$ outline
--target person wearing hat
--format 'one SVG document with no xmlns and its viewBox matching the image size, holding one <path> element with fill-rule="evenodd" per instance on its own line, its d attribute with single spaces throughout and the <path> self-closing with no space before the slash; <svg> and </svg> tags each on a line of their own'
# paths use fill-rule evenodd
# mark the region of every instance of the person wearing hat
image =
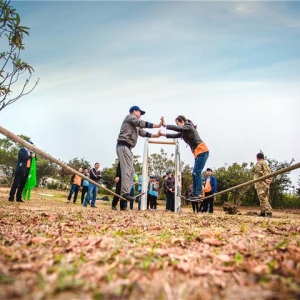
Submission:
<svg viewBox="0 0 300 300">
<path fill-rule="evenodd" d="M 146 128 L 160 128 L 162 124 L 163 117 L 159 124 L 154 124 L 140 119 L 142 115 L 146 113 L 137 106 L 132 106 L 129 110 L 129 114 L 125 118 L 121 126 L 117 141 L 116 151 L 120 164 L 121 172 L 122 176 L 121 187 L 121 196 L 130 201 L 130 200 L 134 201 L 136 199 L 130 195 L 130 192 L 134 175 L 133 156 L 132 150 L 136 145 L 138 136 L 149 138 L 160 137 L 159 133 L 154 134 L 148 132 L 143 129 Z"/>
<path fill-rule="evenodd" d="M 272 217 L 272 208 L 269 201 L 271 179 L 270 178 L 263 181 L 256 182 L 255 184 L 255 188 L 260 202 L 260 206 L 261 210 L 260 216 L 265 217 Z M 257 162 L 254 169 L 255 175 L 254 174 L 254 179 L 267 175 L 271 173 L 270 169 L 264 158 L 264 154 L 262 153 L 258 153 L 256 157 L 257 158 Z"/>
<path fill-rule="evenodd" d="M 190 198 L 192 200 L 201 200 L 202 196 L 202 178 L 201 174 L 209 155 L 209 149 L 205 143 L 200 137 L 196 129 L 197 127 L 191 120 L 187 119 L 182 115 L 179 115 L 175 120 L 176 125 L 166 125 L 163 119 L 163 126 L 170 130 L 176 131 L 176 134 L 165 133 L 159 132 L 161 136 L 165 136 L 167 138 L 182 138 L 190 147 L 195 159 L 192 176 L 193 178 L 193 192 Z"/>
<path fill-rule="evenodd" d="M 22 198 L 22 193 L 28 177 L 32 159 L 35 155 L 33 152 L 25 147 L 23 147 L 19 150 L 18 154 L 18 158 L 15 173 L 14 180 L 10 190 L 9 197 L 9 201 L 13 202 L 15 198 L 15 193 L 16 195 L 16 202 L 25 202 Z M 33 144 L 30 140 L 27 140 L 28 143 Z"/>
<path fill-rule="evenodd" d="M 212 175 L 213 172 L 211 168 L 207 168 L 206 171 L 206 175 L 203 181 L 204 189 L 204 197 L 206 197 L 214 194 L 217 193 L 217 182 L 216 178 Z M 213 204 L 215 199 L 214 198 L 216 197 L 210 197 L 210 198 L 203 200 L 199 208 L 199 212 L 204 212 L 213 213 Z"/>
</svg>

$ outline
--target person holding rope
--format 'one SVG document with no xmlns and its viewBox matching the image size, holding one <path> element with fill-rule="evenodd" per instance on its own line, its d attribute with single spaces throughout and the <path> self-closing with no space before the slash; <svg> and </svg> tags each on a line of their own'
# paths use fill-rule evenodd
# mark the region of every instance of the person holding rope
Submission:
<svg viewBox="0 0 300 300">
<path fill-rule="evenodd" d="M 209 155 L 209 149 L 205 143 L 200 137 L 196 129 L 197 127 L 191 120 L 187 119 L 182 115 L 180 115 L 175 119 L 176 125 L 166 125 L 164 119 L 162 125 L 167 129 L 172 130 L 178 133 L 172 134 L 159 132 L 160 136 L 164 136 L 167 138 L 182 138 L 190 147 L 195 159 L 192 176 L 193 178 L 193 193 L 189 199 L 194 200 L 201 200 L 202 196 L 202 178 L 201 174 Z"/>
<path fill-rule="evenodd" d="M 265 217 L 272 217 L 272 208 L 269 202 L 269 198 L 271 179 L 266 179 L 266 180 L 255 183 L 255 188 L 257 192 L 258 198 L 259 198 L 261 211 L 260 216 Z M 264 159 L 264 154 L 262 153 L 258 153 L 256 157 L 257 157 L 257 162 L 254 169 L 255 175 L 254 174 L 254 179 L 270 174 L 271 172 L 269 167 Z"/>
<path fill-rule="evenodd" d="M 149 138 L 154 137 L 160 137 L 160 133 L 153 134 L 145 131 L 144 128 L 160 128 L 162 124 L 163 117 L 159 124 L 154 124 L 146 121 L 140 120 L 141 116 L 145 114 L 145 111 L 141 110 L 138 106 L 133 106 L 129 109 L 129 113 L 123 121 L 117 141 L 116 151 L 120 164 L 122 180 L 121 181 L 121 196 L 127 200 L 135 201 L 135 198 L 130 195 L 134 174 L 135 172 L 133 164 L 133 154 L 131 150 L 134 148 L 137 142 L 138 136 Z"/>
</svg>

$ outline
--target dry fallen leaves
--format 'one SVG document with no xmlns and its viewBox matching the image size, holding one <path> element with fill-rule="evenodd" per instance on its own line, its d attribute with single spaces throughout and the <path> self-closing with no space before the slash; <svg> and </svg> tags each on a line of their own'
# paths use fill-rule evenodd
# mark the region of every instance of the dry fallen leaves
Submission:
<svg viewBox="0 0 300 300">
<path fill-rule="evenodd" d="M 97 210 L 66 204 L 60 197 L 46 200 L 33 193 L 32 200 L 24 204 L 9 203 L 4 195 L 0 200 L 0 299 L 7 299 L 183 299 L 206 299 L 295 299 L 299 298 L 300 276 L 300 220 L 296 216 L 287 218 L 286 214 L 270 219 L 244 215 L 226 215 L 219 209 L 212 215 L 193 214 L 190 207 L 184 207 L 182 213 L 178 214 L 165 212 L 161 201 L 157 213 L 140 211 L 111 211 L 108 202 L 99 202 Z"/>
</svg>

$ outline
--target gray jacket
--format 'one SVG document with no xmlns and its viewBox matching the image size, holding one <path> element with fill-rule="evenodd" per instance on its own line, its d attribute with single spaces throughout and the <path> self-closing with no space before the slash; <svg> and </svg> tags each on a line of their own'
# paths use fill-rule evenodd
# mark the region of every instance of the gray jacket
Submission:
<svg viewBox="0 0 300 300">
<path fill-rule="evenodd" d="M 166 134 L 167 139 L 168 138 L 182 138 L 190 147 L 192 151 L 201 143 L 203 142 L 199 135 L 197 131 L 191 123 L 187 122 L 183 126 L 169 125 L 166 126 L 166 130 L 167 129 L 179 132 L 178 133 L 172 134 Z"/>
<path fill-rule="evenodd" d="M 127 145 L 131 148 L 130 149 L 134 148 L 137 142 L 138 136 L 145 137 L 151 137 L 151 133 L 147 132 L 141 128 L 153 128 L 153 123 L 148 122 L 140 119 L 135 116 L 136 115 L 130 114 L 125 117 L 125 118 L 121 126 L 120 132 L 117 141 L 118 145 Z"/>
</svg>

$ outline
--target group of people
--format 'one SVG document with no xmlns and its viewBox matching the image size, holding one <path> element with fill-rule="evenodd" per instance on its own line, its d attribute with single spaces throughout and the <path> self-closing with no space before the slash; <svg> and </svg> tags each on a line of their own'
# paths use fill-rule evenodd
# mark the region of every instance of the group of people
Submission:
<svg viewBox="0 0 300 300">
<path fill-rule="evenodd" d="M 78 193 L 81 187 L 81 203 L 85 208 L 89 204 L 92 208 L 96 208 L 95 202 L 96 202 L 98 190 L 98 186 L 90 182 L 86 179 L 76 174 L 71 177 L 71 188 L 67 199 L 67 203 L 70 203 L 73 195 L 73 203 L 76 204 Z M 82 174 L 87 178 L 89 178 L 95 182 L 99 183 L 102 177 L 100 170 L 100 165 L 97 161 L 94 165 L 94 167 L 89 170 L 80 168 L 79 167 L 78 172 Z"/>
<path fill-rule="evenodd" d="M 131 192 L 133 180 L 135 172 L 133 164 L 133 155 L 132 150 L 136 145 L 139 136 L 149 138 L 158 138 L 161 136 L 174 139 L 181 138 L 189 146 L 194 157 L 194 163 L 192 177 L 192 185 L 190 190 L 189 199 L 195 202 L 200 202 L 203 197 L 207 193 L 214 192 L 213 185 L 212 176 L 208 176 L 211 190 L 205 192 L 207 179 L 203 189 L 202 175 L 201 175 L 209 155 L 209 150 L 206 144 L 200 137 L 195 124 L 184 116 L 180 115 L 175 118 L 176 125 L 171 125 L 167 124 L 162 116 L 160 122 L 156 124 L 140 119 L 146 113 L 137 106 L 133 106 L 129 109 L 129 113 L 123 120 L 117 140 L 116 153 L 119 160 L 119 164 L 116 176 L 117 192 L 123 198 L 132 202 L 137 200 Z M 16 202 L 24 202 L 21 195 L 29 173 L 31 159 L 35 154 L 25 147 L 19 150 L 17 166 L 14 179 L 9 196 L 9 201 L 13 201 L 16 193 Z M 272 214 L 268 198 L 268 191 L 270 184 L 270 180 L 266 180 L 255 184 L 261 205 L 261 215 L 270 217 Z M 96 207 L 95 203 L 98 187 L 90 182 L 84 186 L 84 192 L 81 199 L 82 203 L 86 207 L 91 199 L 91 207 Z M 175 189 L 172 177 L 168 173 L 165 188 L 167 197 L 166 208 L 168 210 L 174 211 L 174 193 Z M 265 161 L 262 152 L 257 155 L 257 163 L 255 167 L 255 178 L 269 174 L 270 170 Z M 84 181 L 80 176 L 75 175 L 73 179 L 68 201 L 70 201 L 74 192 L 74 202 L 76 203 L 79 188 Z M 95 166 L 89 172 L 89 178 L 96 182 L 101 180 L 100 163 L 95 163 Z M 206 207 L 206 202 L 203 202 L 197 210 L 201 210 L 212 212 L 213 208 L 213 201 L 209 200 Z M 156 133 L 150 133 L 144 129 L 148 129 L 161 128 L 161 126 L 176 133 L 165 133 L 160 130 Z M 157 207 L 154 202 L 153 207 Z M 82 170 L 77 171 L 82 172 Z"/>
<path fill-rule="evenodd" d="M 190 147 L 195 159 L 192 176 L 193 178 L 193 190 L 190 196 L 191 199 L 196 200 L 200 200 L 202 197 L 202 179 L 201 174 L 209 155 L 208 147 L 200 137 L 196 129 L 197 127 L 191 120 L 187 119 L 182 115 L 179 115 L 175 120 L 176 125 L 167 125 L 163 117 L 161 117 L 160 122 L 156 124 L 141 119 L 141 116 L 145 114 L 145 111 L 141 110 L 138 106 L 133 106 L 129 109 L 129 113 L 123 121 L 117 141 L 116 152 L 119 160 L 122 177 L 120 195 L 127 200 L 135 200 L 130 194 L 131 187 L 134 174 L 133 157 L 132 149 L 134 148 L 137 142 L 138 136 L 152 138 L 163 136 L 167 138 L 182 138 Z M 160 130 L 156 133 L 151 133 L 144 130 L 146 129 L 160 128 L 164 127 L 169 130 L 175 131 L 177 133 L 164 133 Z M 167 193 L 172 193 L 171 189 L 169 188 Z"/>
</svg>

